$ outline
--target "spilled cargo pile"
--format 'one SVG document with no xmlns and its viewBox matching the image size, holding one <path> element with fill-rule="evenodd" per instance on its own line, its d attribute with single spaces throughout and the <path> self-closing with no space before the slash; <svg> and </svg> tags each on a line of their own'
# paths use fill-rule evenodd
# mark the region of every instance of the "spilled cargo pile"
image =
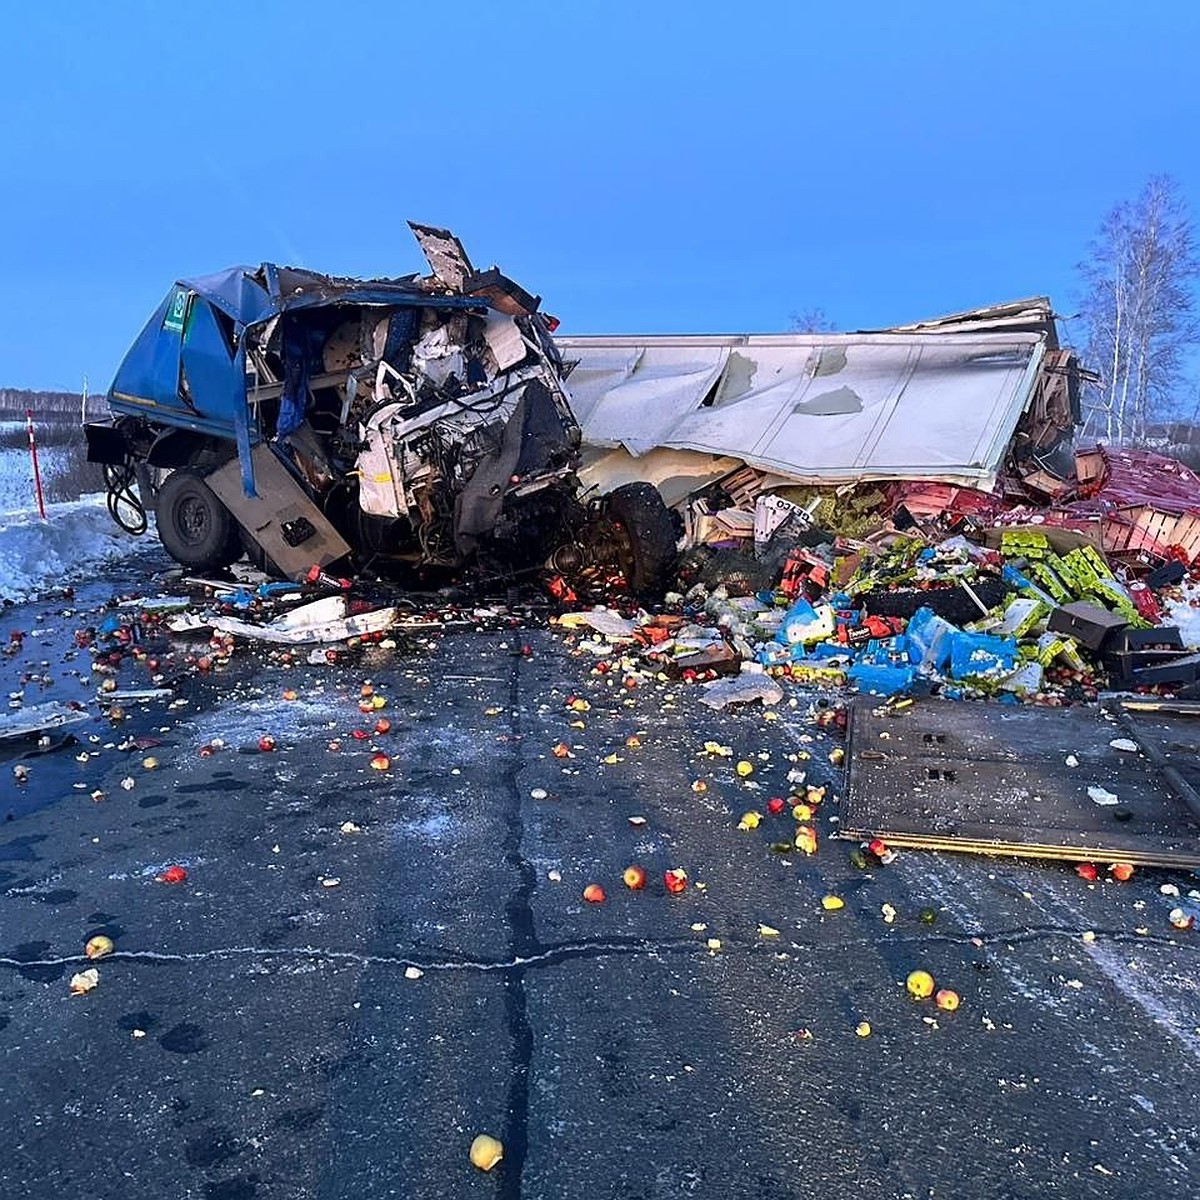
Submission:
<svg viewBox="0 0 1200 1200">
<path fill-rule="evenodd" d="M 1114 529 L 1127 529 L 1129 517 L 1107 487 L 1107 478 L 1077 478 L 1072 490 L 1088 496 L 1036 514 L 1023 506 L 987 511 L 955 499 L 935 514 L 908 508 L 913 489 L 865 486 L 833 493 L 822 489 L 753 492 L 741 471 L 726 491 L 719 484 L 687 503 L 692 544 L 681 556 L 677 602 L 688 621 L 707 625 L 707 643 L 700 647 L 694 627 L 667 648 L 672 664 L 704 650 L 704 670 L 726 674 L 744 669 L 809 685 L 845 687 L 881 696 L 932 695 L 1055 704 L 1095 700 L 1101 689 L 1164 693 L 1186 701 L 1200 694 L 1200 660 L 1168 617 L 1197 561 L 1200 544 L 1124 539 L 1113 549 Z M 1168 502 L 1181 511 L 1175 523 L 1200 521 L 1200 483 L 1187 468 L 1152 455 L 1152 472 L 1170 471 L 1177 485 Z M 1128 500 L 1133 456 L 1124 453 L 1114 487 Z M 1087 451 L 1082 462 L 1111 461 L 1106 451 Z M 662 661 L 662 640 L 647 649 Z"/>
</svg>

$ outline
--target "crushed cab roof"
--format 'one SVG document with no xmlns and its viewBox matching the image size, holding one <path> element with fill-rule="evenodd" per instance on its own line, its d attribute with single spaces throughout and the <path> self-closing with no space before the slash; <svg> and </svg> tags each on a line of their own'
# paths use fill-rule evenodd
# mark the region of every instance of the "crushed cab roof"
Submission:
<svg viewBox="0 0 1200 1200">
<path fill-rule="evenodd" d="M 335 304 L 393 304 L 409 302 L 452 306 L 464 300 L 432 294 L 418 283 L 415 275 L 389 279 L 359 279 L 326 275 L 304 269 L 264 263 L 257 267 L 235 266 L 210 274 L 177 281 L 177 285 L 197 294 L 238 323 L 247 326 L 258 324 L 286 310 Z M 475 297 L 469 302 L 482 308 L 487 303 Z"/>
</svg>

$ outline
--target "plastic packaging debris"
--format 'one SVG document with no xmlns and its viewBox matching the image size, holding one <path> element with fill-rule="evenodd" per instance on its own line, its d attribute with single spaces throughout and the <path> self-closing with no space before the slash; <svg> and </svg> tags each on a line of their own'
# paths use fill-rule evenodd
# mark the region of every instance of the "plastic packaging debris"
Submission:
<svg viewBox="0 0 1200 1200">
<path fill-rule="evenodd" d="M 636 623 L 604 608 L 586 611 L 565 613 L 558 618 L 559 624 L 569 628 L 585 625 L 608 638 L 632 640 L 636 627 Z"/>
<path fill-rule="evenodd" d="M 1087 793 L 1090 799 L 1096 804 L 1100 806 L 1113 806 L 1119 803 L 1119 797 L 1115 794 L 1102 787 L 1097 785 L 1087 787 Z"/>
<path fill-rule="evenodd" d="M 1011 674 L 1017 663 L 1018 646 L 1015 639 L 959 632 L 951 639 L 950 658 L 950 673 L 953 678 L 959 680 L 975 679 L 982 676 L 1001 676 Z"/>
<path fill-rule="evenodd" d="M 813 645 L 832 636 L 836 628 L 836 616 L 833 607 L 827 604 L 815 606 L 802 597 L 794 603 L 784 616 L 776 640 L 785 645 Z"/>
<path fill-rule="evenodd" d="M 98 986 L 99 982 L 99 972 L 94 968 L 89 968 L 81 972 L 74 974 L 69 981 L 70 995 L 84 995 Z"/>
<path fill-rule="evenodd" d="M 0 714 L 0 741 L 28 736 L 35 733 L 71 725 L 88 720 L 91 715 L 87 710 L 54 702 L 19 709 L 15 712 Z"/>
<path fill-rule="evenodd" d="M 399 610 L 394 607 L 384 607 L 351 614 L 349 598 L 340 594 L 323 598 L 297 607 L 265 624 L 255 624 L 225 615 L 214 615 L 208 620 L 211 627 L 219 631 L 257 640 L 283 644 L 329 643 L 386 631 L 397 621 Z"/>
<path fill-rule="evenodd" d="M 764 705 L 776 705 L 784 699 L 783 689 L 770 677 L 759 672 L 743 672 L 739 675 L 717 680 L 705 686 L 700 698 L 701 702 L 711 708 L 722 709 L 731 704 L 749 703 L 759 699 Z"/>
</svg>

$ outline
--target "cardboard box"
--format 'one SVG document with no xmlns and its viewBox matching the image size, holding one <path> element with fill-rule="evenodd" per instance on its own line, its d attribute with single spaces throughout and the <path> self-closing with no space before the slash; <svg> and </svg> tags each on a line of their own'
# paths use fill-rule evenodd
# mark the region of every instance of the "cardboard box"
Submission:
<svg viewBox="0 0 1200 1200">
<path fill-rule="evenodd" d="M 1108 638 L 1128 626 L 1126 618 L 1093 604 L 1083 601 L 1077 601 L 1052 610 L 1047 626 L 1050 631 L 1069 635 L 1091 650 L 1099 650 Z"/>
</svg>

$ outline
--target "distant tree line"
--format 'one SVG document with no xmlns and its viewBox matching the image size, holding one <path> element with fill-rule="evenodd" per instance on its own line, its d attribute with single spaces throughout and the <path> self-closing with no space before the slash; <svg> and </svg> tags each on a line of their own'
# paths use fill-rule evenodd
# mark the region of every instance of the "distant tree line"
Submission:
<svg viewBox="0 0 1200 1200">
<path fill-rule="evenodd" d="M 80 418 L 82 410 L 82 393 L 77 393 L 8 388 L 0 388 L 0 417 L 7 419 L 24 418 L 27 410 L 32 410 L 35 418 L 53 416 L 56 421 L 66 417 Z M 104 393 L 88 395 L 87 412 L 88 417 L 102 417 L 107 411 Z"/>
</svg>

